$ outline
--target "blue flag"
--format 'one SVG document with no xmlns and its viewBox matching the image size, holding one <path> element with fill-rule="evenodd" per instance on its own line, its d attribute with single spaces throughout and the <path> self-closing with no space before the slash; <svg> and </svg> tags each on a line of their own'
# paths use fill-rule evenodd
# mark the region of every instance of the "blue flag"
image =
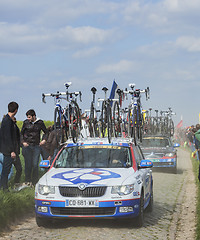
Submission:
<svg viewBox="0 0 200 240">
<path fill-rule="evenodd" d="M 110 100 L 117 98 L 116 92 L 118 88 L 118 86 L 116 82 L 115 81 L 114 79 L 113 82 L 111 90 L 109 99 L 112 99 Z M 110 105 L 111 103 L 111 107 L 112 107 L 113 101 L 111 101 Z"/>
</svg>

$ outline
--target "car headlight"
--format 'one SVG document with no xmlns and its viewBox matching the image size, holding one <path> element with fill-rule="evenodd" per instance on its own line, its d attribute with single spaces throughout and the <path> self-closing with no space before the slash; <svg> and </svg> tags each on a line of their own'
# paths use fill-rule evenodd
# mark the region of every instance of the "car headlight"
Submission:
<svg viewBox="0 0 200 240">
<path fill-rule="evenodd" d="M 174 155 L 174 153 L 166 153 L 165 156 L 168 157 L 173 157 Z"/>
<path fill-rule="evenodd" d="M 55 187 L 54 186 L 42 185 L 39 184 L 38 189 L 39 194 L 43 195 L 54 194 L 55 194 Z"/>
<path fill-rule="evenodd" d="M 130 185 L 114 186 L 112 188 L 111 192 L 112 194 L 127 195 L 133 192 L 134 190 L 134 184 L 132 184 Z"/>
</svg>

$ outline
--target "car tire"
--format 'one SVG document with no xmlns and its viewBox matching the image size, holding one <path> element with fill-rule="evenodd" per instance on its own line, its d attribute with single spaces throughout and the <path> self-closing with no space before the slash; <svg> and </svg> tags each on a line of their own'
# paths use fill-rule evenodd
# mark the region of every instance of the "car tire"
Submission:
<svg viewBox="0 0 200 240">
<path fill-rule="evenodd" d="M 144 194 L 142 190 L 140 200 L 139 210 L 139 214 L 136 218 L 135 220 L 136 222 L 136 226 L 140 228 L 141 227 L 143 226 L 144 222 Z"/>
<path fill-rule="evenodd" d="M 151 194 L 149 203 L 146 209 L 148 212 L 152 212 L 153 210 L 153 185 L 152 187 Z"/>
<path fill-rule="evenodd" d="M 177 174 L 177 167 L 176 165 L 173 169 L 172 167 L 172 172 L 173 174 Z"/>
<path fill-rule="evenodd" d="M 44 227 L 48 226 L 48 225 L 50 222 L 51 221 L 45 218 L 43 218 L 36 216 L 36 222 L 39 228 L 40 227 Z"/>
</svg>

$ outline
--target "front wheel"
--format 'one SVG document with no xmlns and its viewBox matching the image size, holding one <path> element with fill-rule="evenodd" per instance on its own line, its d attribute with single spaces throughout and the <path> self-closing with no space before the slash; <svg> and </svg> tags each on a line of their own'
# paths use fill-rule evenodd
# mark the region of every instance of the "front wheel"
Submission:
<svg viewBox="0 0 200 240">
<path fill-rule="evenodd" d="M 39 228 L 40 227 L 45 227 L 49 225 L 50 224 L 50 220 L 45 218 L 43 218 L 36 216 L 36 222 Z"/>
<path fill-rule="evenodd" d="M 117 102 L 114 103 L 113 112 L 113 128 L 115 137 L 119 137 L 121 131 L 120 130 L 120 118 L 119 107 L 119 103 Z"/>
<path fill-rule="evenodd" d="M 56 140 L 58 144 L 62 144 L 64 140 L 63 129 L 63 124 L 62 115 L 60 109 L 57 107 L 56 106 L 54 113 L 54 128 L 56 132 Z"/>
<path fill-rule="evenodd" d="M 136 224 L 138 228 L 139 226 L 139 228 L 143 226 L 144 222 L 144 194 L 142 191 L 140 199 L 139 214 L 136 218 L 135 221 L 136 219 Z"/>
</svg>

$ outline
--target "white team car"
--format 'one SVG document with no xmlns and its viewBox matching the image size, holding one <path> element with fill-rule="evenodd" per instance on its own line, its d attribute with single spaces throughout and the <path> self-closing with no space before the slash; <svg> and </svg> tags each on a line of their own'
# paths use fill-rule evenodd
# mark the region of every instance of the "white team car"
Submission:
<svg viewBox="0 0 200 240">
<path fill-rule="evenodd" d="M 140 228 L 143 224 L 144 218 L 144 209 L 148 208 L 151 212 L 153 205 L 153 193 L 152 162 L 149 160 L 145 160 L 139 146 L 135 146 L 131 140 L 122 138 L 118 138 L 109 143 L 107 139 L 97 139 L 93 138 L 75 143 L 67 143 L 60 151 L 54 160 L 52 164 L 47 160 L 42 161 L 39 166 L 50 169 L 41 178 L 38 182 L 35 189 L 35 203 L 36 221 L 38 226 L 45 226 L 47 222 L 54 219 L 81 218 L 136 218 L 135 222 Z"/>
</svg>

